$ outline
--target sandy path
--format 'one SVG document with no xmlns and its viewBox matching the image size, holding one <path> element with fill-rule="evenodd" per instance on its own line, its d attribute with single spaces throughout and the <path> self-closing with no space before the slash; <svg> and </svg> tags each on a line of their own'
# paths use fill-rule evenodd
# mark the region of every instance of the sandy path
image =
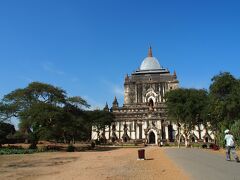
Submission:
<svg viewBox="0 0 240 180">
<path fill-rule="evenodd" d="M 98 152 L 86 152 L 66 153 L 62 152 L 52 153 L 43 153 L 27 155 L 0 156 L 0 179 L 41 179 L 52 180 L 56 179 L 58 180 L 77 179 L 90 180 L 99 179 L 97 180 L 106 179 L 135 179 L 139 180 L 144 179 L 169 179 L 169 180 L 173 179 L 184 180 L 189 179 L 185 173 L 181 169 L 177 168 L 171 160 L 169 160 L 162 149 L 158 147 L 149 147 L 145 149 L 146 153 L 146 158 L 149 160 L 141 161 L 137 160 L 137 148 L 127 148 Z"/>
</svg>

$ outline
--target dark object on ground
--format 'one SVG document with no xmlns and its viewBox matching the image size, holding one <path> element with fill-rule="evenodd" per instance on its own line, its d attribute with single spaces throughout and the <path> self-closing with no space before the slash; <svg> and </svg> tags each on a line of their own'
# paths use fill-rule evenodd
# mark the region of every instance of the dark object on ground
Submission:
<svg viewBox="0 0 240 180">
<path fill-rule="evenodd" d="M 67 148 L 67 152 L 74 152 L 75 151 L 75 147 L 73 145 L 69 145 Z"/>
<path fill-rule="evenodd" d="M 138 159 L 141 160 L 145 160 L 145 150 L 143 149 L 139 149 L 138 152 Z"/>
<path fill-rule="evenodd" d="M 212 144 L 209 145 L 209 148 L 215 150 L 219 150 L 220 149 L 218 145 L 212 143 Z"/>
<path fill-rule="evenodd" d="M 203 144 L 202 147 L 203 148 L 207 148 L 207 144 Z"/>
<path fill-rule="evenodd" d="M 95 140 L 95 143 L 96 145 L 100 145 L 101 144 L 99 140 Z"/>
<path fill-rule="evenodd" d="M 34 143 L 30 144 L 31 145 L 27 148 L 30 149 L 37 149 L 37 144 L 35 143 Z"/>
<path fill-rule="evenodd" d="M 91 143 L 91 148 L 94 149 L 95 147 L 95 142 L 93 140 Z"/>
</svg>

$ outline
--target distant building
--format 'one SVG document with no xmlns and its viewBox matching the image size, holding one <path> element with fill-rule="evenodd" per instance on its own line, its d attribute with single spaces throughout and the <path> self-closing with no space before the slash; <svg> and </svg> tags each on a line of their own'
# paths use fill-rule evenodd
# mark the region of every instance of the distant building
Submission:
<svg viewBox="0 0 240 180">
<path fill-rule="evenodd" d="M 166 92 L 175 89 L 179 87 L 179 82 L 177 79 L 177 75 L 175 71 L 172 75 L 168 69 L 161 67 L 157 59 L 152 54 L 152 50 L 150 46 L 148 53 L 148 56 L 144 59 L 139 69 L 132 73 L 130 76 L 126 75 L 124 85 L 124 102 L 123 107 L 119 107 L 116 96 L 110 110 L 107 104 L 104 110 L 108 111 L 112 111 L 116 118 L 116 120 L 112 125 L 101 132 L 102 138 L 112 141 L 120 140 L 124 142 L 132 141 L 137 142 L 141 142 L 149 144 L 158 144 L 162 141 L 169 141 L 173 142 L 177 137 L 177 126 L 169 121 L 168 121 L 166 113 L 166 108 L 164 96 Z M 210 141 L 214 138 L 204 129 L 201 132 L 203 140 L 201 141 Z M 200 140 L 197 132 L 192 132 L 190 139 L 192 141 Z M 97 139 L 97 132 L 93 127 L 92 135 L 92 139 Z M 184 136 L 181 134 L 181 140 L 184 141 Z"/>
</svg>

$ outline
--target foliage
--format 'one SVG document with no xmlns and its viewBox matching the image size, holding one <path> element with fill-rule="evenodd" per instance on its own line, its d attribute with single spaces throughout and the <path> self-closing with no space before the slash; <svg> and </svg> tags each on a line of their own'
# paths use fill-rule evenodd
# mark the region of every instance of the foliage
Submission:
<svg viewBox="0 0 240 180">
<path fill-rule="evenodd" d="M 217 75 L 212 78 L 212 84 L 210 85 L 209 102 L 209 108 L 210 120 L 212 128 L 215 132 L 216 138 L 218 145 L 223 146 L 224 146 L 224 130 L 227 129 L 233 129 L 235 138 L 238 139 L 240 138 L 236 128 L 238 127 L 236 119 L 240 119 L 240 95 L 239 97 L 240 91 L 240 80 L 235 78 L 235 77 L 228 72 L 224 72 Z"/>
<path fill-rule="evenodd" d="M 0 122 L 0 144 L 2 144 L 6 143 L 8 138 L 6 138 L 10 135 L 15 133 L 15 127 L 12 125 L 8 123 Z"/>
<path fill-rule="evenodd" d="M 28 134 L 29 139 L 32 144 L 32 148 L 36 148 L 37 142 L 41 139 L 45 139 L 47 140 L 54 139 L 58 140 L 62 138 L 66 142 L 68 136 L 73 142 L 76 136 L 80 136 L 83 134 L 79 131 L 86 131 L 89 129 L 81 126 L 85 126 L 83 118 L 84 114 L 81 108 L 84 107 L 88 108 L 89 106 L 85 100 L 78 96 L 74 97 L 67 97 L 66 92 L 60 88 L 47 84 L 36 82 L 34 82 L 29 84 L 26 88 L 21 89 L 17 89 L 6 95 L 4 97 L 0 105 L 0 119 L 8 120 L 14 117 L 19 118 L 20 122 L 20 131 L 24 134 Z"/>
<path fill-rule="evenodd" d="M 233 135 L 235 138 L 235 145 L 238 147 L 240 147 L 240 120 L 236 120 L 232 126 L 231 125 L 230 131 Z"/>
<path fill-rule="evenodd" d="M 68 145 L 67 150 L 67 152 L 74 152 L 75 151 L 75 147 L 72 145 Z"/>
<path fill-rule="evenodd" d="M 240 95 L 239 97 L 240 89 L 240 81 L 233 77 L 230 73 L 226 72 L 213 77 L 212 79 L 212 83 L 210 86 L 210 106 L 211 118 L 213 121 L 212 125 L 216 125 L 215 126 L 216 129 L 220 130 L 219 122 L 222 122 L 226 128 L 230 128 L 230 126 L 234 121 L 236 119 L 240 116 L 240 110 L 239 112 L 240 104 Z"/>
<path fill-rule="evenodd" d="M 100 130 L 103 130 L 104 131 L 106 127 L 111 125 L 112 121 L 113 122 L 115 118 L 113 114 L 113 113 L 107 111 L 93 110 L 95 111 L 90 111 L 88 112 L 88 116 L 92 126 L 96 128 L 98 135 L 98 141 L 100 138 Z"/>
<path fill-rule="evenodd" d="M 182 129 L 186 137 L 187 133 L 195 126 L 202 124 L 208 129 L 208 128 L 212 130 L 215 136 L 218 145 L 224 146 L 224 129 L 231 129 L 236 140 L 237 145 L 239 145 L 240 133 L 239 135 L 240 103 L 240 80 L 235 78 L 234 76 L 227 72 L 225 72 L 217 75 L 212 78 L 212 82 L 209 89 L 209 94 L 206 90 L 186 89 L 179 89 L 171 91 L 166 94 L 166 100 L 168 115 L 171 120 L 175 122 L 179 125 L 178 130 Z M 201 134 L 199 127 L 199 135 Z"/>
<path fill-rule="evenodd" d="M 17 154 L 30 154 L 38 152 L 38 150 L 34 149 L 18 149 L 4 148 L 0 148 L 0 155 L 4 155 Z"/>
<path fill-rule="evenodd" d="M 182 88 L 178 89 L 167 92 L 165 97 L 166 99 L 167 110 L 169 119 L 177 123 L 178 127 L 178 136 L 182 130 L 186 138 L 187 137 L 191 134 L 190 133 L 195 127 L 197 125 L 203 124 L 206 112 L 206 110 L 208 102 L 208 97 L 207 92 L 206 90 L 186 89 Z M 179 137 L 179 142 L 180 140 L 180 135 Z"/>
<path fill-rule="evenodd" d="M 21 146 L 13 146 L 1 147 L 0 150 L 0 155 L 18 154 L 29 154 L 43 152 L 53 152 L 58 151 L 62 148 L 60 146 L 50 145 L 42 147 L 40 147 L 32 149 L 30 144 L 29 148 L 25 149 Z"/>
</svg>

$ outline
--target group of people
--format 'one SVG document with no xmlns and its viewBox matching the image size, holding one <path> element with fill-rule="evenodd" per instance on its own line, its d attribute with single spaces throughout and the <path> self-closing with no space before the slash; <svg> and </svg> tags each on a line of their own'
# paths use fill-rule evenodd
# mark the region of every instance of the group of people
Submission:
<svg viewBox="0 0 240 180">
<path fill-rule="evenodd" d="M 232 154 L 236 162 L 240 162 L 239 157 L 237 155 L 235 148 L 235 144 L 233 135 L 229 132 L 231 131 L 227 129 L 226 131 L 225 129 L 225 138 L 226 154 L 226 159 L 227 161 L 231 161 L 231 154 Z"/>
</svg>

